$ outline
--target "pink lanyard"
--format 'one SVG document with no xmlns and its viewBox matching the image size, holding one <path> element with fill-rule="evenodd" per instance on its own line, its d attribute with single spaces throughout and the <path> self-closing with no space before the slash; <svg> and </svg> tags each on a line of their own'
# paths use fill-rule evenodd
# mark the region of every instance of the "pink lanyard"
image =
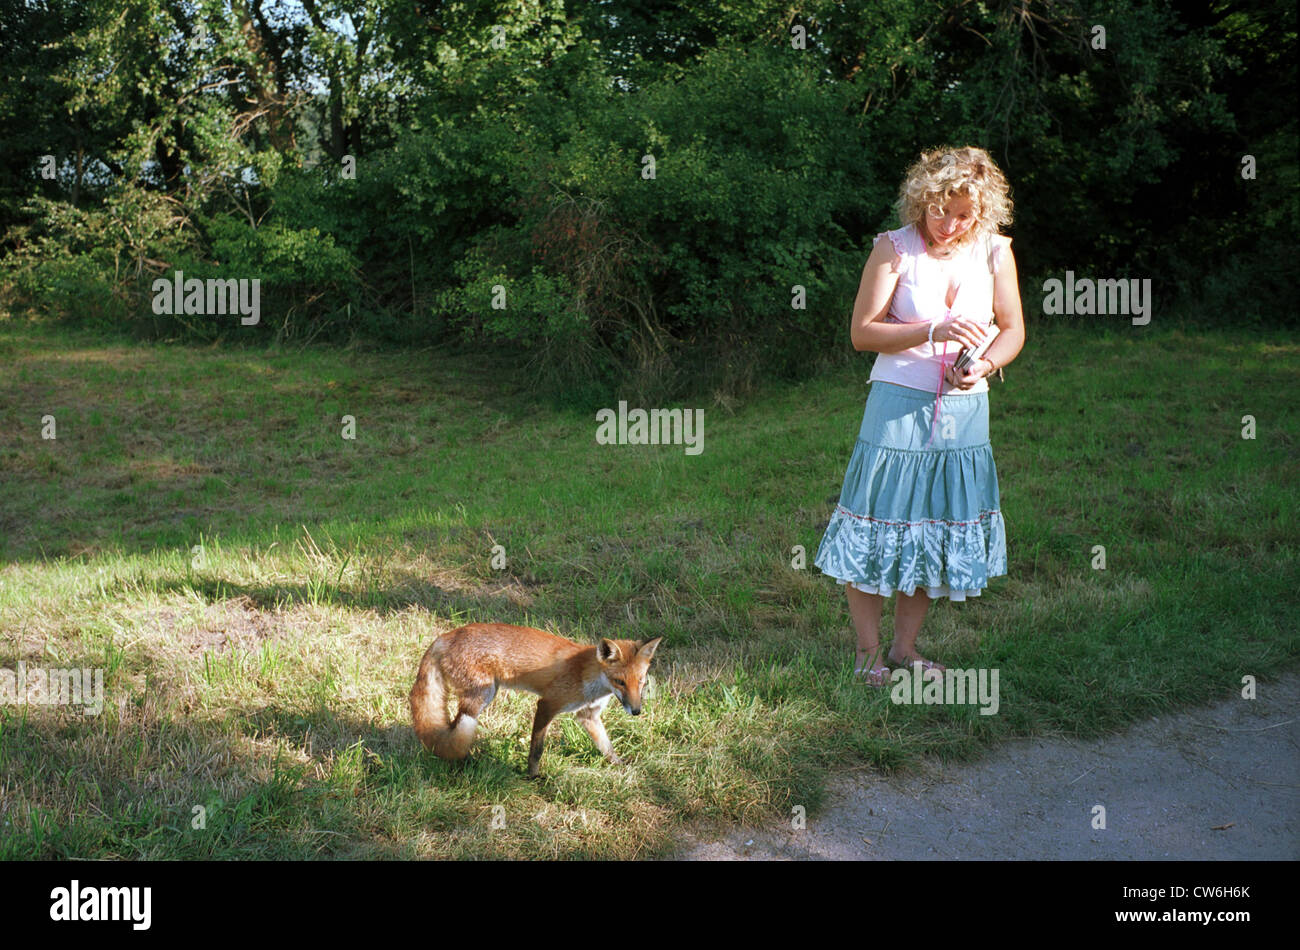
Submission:
<svg viewBox="0 0 1300 950">
<path fill-rule="evenodd" d="M 945 360 L 947 344 L 943 342 L 944 352 L 939 354 L 939 376 L 934 407 L 930 437 L 927 443 L 927 449 L 932 442 L 941 410 L 942 392 L 944 377 L 948 364 Z M 946 309 L 945 319 L 951 319 L 951 308 Z"/>
</svg>

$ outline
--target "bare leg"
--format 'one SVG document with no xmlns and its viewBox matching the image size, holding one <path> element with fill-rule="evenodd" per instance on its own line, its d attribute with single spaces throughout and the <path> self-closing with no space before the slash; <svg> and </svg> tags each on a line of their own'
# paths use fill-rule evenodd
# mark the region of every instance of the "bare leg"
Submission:
<svg viewBox="0 0 1300 950">
<path fill-rule="evenodd" d="M 922 624 L 930 605 L 930 598 L 923 588 L 918 587 L 911 597 L 898 592 L 895 609 L 895 625 L 894 640 L 888 655 L 891 662 L 901 666 L 925 659 L 916 654 L 915 645 Z M 942 671 L 943 667 L 936 664 L 937 669 Z"/>
<path fill-rule="evenodd" d="M 850 584 L 845 585 L 850 614 L 853 621 L 857 637 L 857 660 L 854 671 L 879 668 L 881 660 L 881 653 L 879 641 L 880 621 L 884 598 L 879 595 L 866 593 L 855 588 Z"/>
</svg>

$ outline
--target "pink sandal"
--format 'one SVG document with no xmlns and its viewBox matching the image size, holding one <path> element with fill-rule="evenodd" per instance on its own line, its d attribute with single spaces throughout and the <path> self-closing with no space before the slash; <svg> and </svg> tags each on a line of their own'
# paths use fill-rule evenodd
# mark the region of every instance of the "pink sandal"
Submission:
<svg viewBox="0 0 1300 950">
<path fill-rule="evenodd" d="M 928 674 L 932 672 L 942 675 L 947 668 L 943 665 L 915 654 L 905 660 L 900 660 L 893 657 L 892 652 L 886 656 L 890 662 L 899 666 L 912 667 L 917 665 L 921 667 L 923 674 Z"/>
<path fill-rule="evenodd" d="M 854 676 L 859 680 L 863 681 L 872 688 L 884 688 L 888 683 L 891 670 L 888 666 L 882 665 L 870 668 L 858 665 L 854 670 Z M 870 652 L 872 656 L 878 655 L 880 651 L 878 647 L 875 651 L 858 650 L 859 655 Z"/>
</svg>

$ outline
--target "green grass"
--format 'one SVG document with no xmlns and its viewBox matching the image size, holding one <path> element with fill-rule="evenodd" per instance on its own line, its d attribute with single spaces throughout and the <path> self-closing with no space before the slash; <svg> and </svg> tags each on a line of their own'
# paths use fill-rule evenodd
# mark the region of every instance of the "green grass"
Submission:
<svg viewBox="0 0 1300 950">
<path fill-rule="evenodd" d="M 98 718 L 65 708 L 0 705 L 0 858 L 635 857 L 664 853 L 681 830 L 781 819 L 797 803 L 815 814 L 829 770 L 902 768 L 926 752 L 963 760 L 1014 734 L 1096 735 L 1177 707 L 1234 695 L 1245 673 L 1268 679 L 1297 658 L 1296 412 L 1289 393 L 1300 348 L 1280 334 L 1200 333 L 1122 326 L 1032 328 L 1028 348 L 991 392 L 992 436 L 1008 530 L 1010 571 L 977 600 L 931 607 L 920 646 L 951 665 L 1000 668 L 1001 711 L 986 718 L 973 707 L 901 706 L 851 680 L 852 636 L 842 591 L 813 568 L 791 568 L 796 544 L 812 561 L 861 421 L 871 358 L 802 385 L 772 385 L 744 405 L 704 398 L 704 449 L 596 445 L 594 412 L 556 411 L 524 395 L 520 368 L 432 354 L 323 349 L 286 353 L 138 344 L 8 321 L 0 330 L 0 664 L 102 667 L 107 701 Z M 552 725 L 539 783 L 524 779 L 532 697 L 503 693 L 485 715 L 473 759 L 455 766 L 422 753 L 410 730 L 405 700 L 421 653 L 438 633 L 473 619 L 528 623 L 579 639 L 664 636 L 645 713 L 634 720 L 612 705 L 604 719 L 626 767 L 607 766 L 571 716 Z M 1240 438 L 1244 414 L 1257 418 L 1257 439 Z M 341 439 L 343 415 L 356 417 L 356 440 Z M 55 417 L 57 440 L 40 438 L 44 415 Z M 1092 569 L 1093 546 L 1105 546 L 1106 570 Z M 498 543 L 508 564 L 491 567 Z"/>
</svg>

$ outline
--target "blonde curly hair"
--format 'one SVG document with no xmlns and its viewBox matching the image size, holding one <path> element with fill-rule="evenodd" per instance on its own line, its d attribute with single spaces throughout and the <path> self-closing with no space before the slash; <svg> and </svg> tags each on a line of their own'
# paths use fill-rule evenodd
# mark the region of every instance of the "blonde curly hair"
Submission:
<svg viewBox="0 0 1300 950">
<path fill-rule="evenodd" d="M 943 147 L 921 153 L 920 158 L 908 169 L 901 187 L 896 207 L 902 223 L 914 225 L 924 234 L 922 222 L 931 206 L 942 209 L 954 195 L 969 198 L 973 204 L 976 221 L 957 244 L 965 245 L 995 233 L 1012 221 L 1012 204 L 1009 182 L 985 149 L 974 147 L 955 148 Z"/>
</svg>

